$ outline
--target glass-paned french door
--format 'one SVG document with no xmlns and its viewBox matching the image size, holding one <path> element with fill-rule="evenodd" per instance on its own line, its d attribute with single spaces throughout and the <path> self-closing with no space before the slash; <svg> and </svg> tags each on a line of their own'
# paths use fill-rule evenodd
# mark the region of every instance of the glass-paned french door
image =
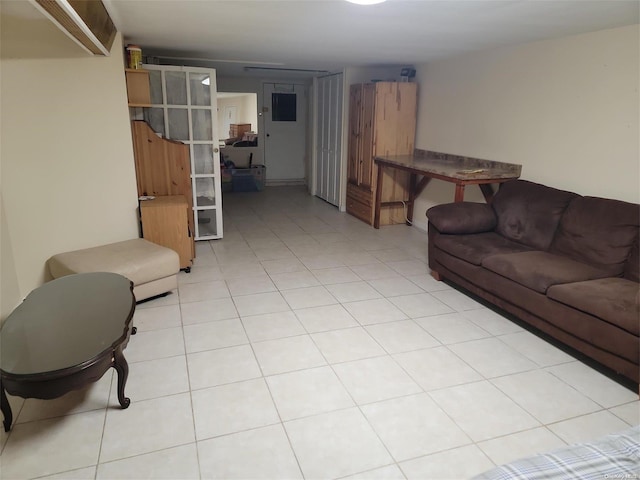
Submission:
<svg viewBox="0 0 640 480">
<path fill-rule="evenodd" d="M 192 190 L 195 227 L 195 240 L 219 239 L 223 236 L 221 183 L 217 131 L 217 106 L 215 70 L 195 67 L 163 66 L 145 64 L 145 69 L 150 70 L 151 108 L 145 108 L 144 117 L 154 131 L 169 139 L 176 140 L 189 145 L 190 150 Z"/>
</svg>

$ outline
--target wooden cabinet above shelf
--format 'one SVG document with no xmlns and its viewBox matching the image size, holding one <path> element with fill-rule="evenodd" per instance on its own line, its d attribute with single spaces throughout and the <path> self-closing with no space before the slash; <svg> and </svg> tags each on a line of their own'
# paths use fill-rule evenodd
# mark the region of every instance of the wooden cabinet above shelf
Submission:
<svg viewBox="0 0 640 480">
<path fill-rule="evenodd" d="M 129 107 L 151 107 L 149 77 L 149 71 L 141 69 L 125 69 L 128 103 Z"/>
</svg>

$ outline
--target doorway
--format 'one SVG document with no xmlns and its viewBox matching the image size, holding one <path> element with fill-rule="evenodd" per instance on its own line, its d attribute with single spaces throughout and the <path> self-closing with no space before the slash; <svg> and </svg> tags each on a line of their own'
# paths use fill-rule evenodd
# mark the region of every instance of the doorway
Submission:
<svg viewBox="0 0 640 480">
<path fill-rule="evenodd" d="M 258 112 L 259 108 L 258 101 L 258 94 L 251 92 L 218 92 L 218 137 L 224 170 L 222 177 L 222 192 L 232 191 L 232 168 L 248 168 L 254 165 L 264 165 L 262 142 L 258 142 Z"/>
<path fill-rule="evenodd" d="M 230 126 L 233 124 L 250 124 L 249 132 L 258 133 L 258 99 L 256 93 L 217 92 L 218 112 L 218 139 L 222 141 L 230 137 Z"/>
<path fill-rule="evenodd" d="M 263 87 L 263 110 L 265 147 L 264 156 L 269 183 L 293 184 L 304 183 L 306 175 L 305 161 L 306 149 L 306 88 L 303 84 L 280 83 L 266 83 Z"/>
<path fill-rule="evenodd" d="M 232 124 L 237 123 L 237 111 L 238 107 L 235 105 L 225 105 L 223 111 L 222 132 L 229 132 Z"/>
</svg>

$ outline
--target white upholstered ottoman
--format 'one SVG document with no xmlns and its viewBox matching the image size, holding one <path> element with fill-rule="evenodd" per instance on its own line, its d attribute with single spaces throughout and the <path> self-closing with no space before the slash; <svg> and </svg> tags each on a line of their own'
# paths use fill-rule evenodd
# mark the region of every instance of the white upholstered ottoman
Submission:
<svg viewBox="0 0 640 480">
<path fill-rule="evenodd" d="M 95 247 L 58 254 L 51 257 L 47 262 L 50 273 L 55 278 L 71 274 L 103 271 L 117 273 L 126 277 L 134 283 L 134 295 L 138 301 L 162 294 L 177 288 L 177 274 L 180 269 L 179 255 L 173 250 L 139 238 Z"/>
</svg>

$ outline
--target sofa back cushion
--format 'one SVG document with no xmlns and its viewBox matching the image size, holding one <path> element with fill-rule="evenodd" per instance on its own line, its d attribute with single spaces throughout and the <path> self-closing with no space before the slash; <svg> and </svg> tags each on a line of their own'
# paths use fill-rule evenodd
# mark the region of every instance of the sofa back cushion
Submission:
<svg viewBox="0 0 640 480">
<path fill-rule="evenodd" d="M 511 240 L 524 244 L 537 249 L 548 250 L 552 242 L 557 227 L 562 215 L 572 199 L 577 198 L 577 194 L 560 190 L 523 180 L 514 180 L 501 185 L 492 202 L 497 218 L 496 232 Z"/>
<path fill-rule="evenodd" d="M 637 233 L 636 239 L 632 247 L 627 261 L 625 267 L 624 278 L 640 283 L 640 227 Z"/>
<path fill-rule="evenodd" d="M 430 223 L 434 225 L 439 232 L 445 234 L 473 234 L 494 231 L 497 222 L 495 213 L 491 206 L 485 203 L 463 202 L 455 202 L 457 203 L 440 204 L 428 209 L 426 213 Z"/>
<path fill-rule="evenodd" d="M 560 222 L 557 233 L 551 247 L 552 252 L 569 256 L 574 259 L 606 270 L 613 276 L 622 275 L 625 269 L 625 264 L 631 254 L 631 249 L 637 238 L 640 219 L 640 205 L 609 199 L 590 197 L 578 197 L 571 201 Z"/>
</svg>

